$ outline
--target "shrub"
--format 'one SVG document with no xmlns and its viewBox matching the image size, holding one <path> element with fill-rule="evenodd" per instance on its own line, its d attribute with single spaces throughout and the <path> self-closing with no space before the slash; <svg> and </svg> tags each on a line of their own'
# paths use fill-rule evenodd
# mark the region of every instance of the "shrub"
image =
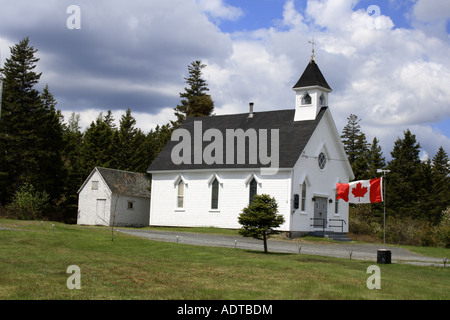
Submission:
<svg viewBox="0 0 450 320">
<path fill-rule="evenodd" d="M 443 217 L 441 222 L 436 228 L 436 236 L 438 244 L 438 245 L 446 248 L 450 248 L 450 207 L 443 212 Z"/>
<path fill-rule="evenodd" d="M 42 192 L 36 191 L 33 185 L 29 183 L 24 183 L 16 193 L 15 193 L 13 201 L 7 208 L 8 216 L 12 218 L 27 220 L 33 220 L 41 218 L 44 211 L 48 206 L 50 197 L 46 191 Z"/>
</svg>

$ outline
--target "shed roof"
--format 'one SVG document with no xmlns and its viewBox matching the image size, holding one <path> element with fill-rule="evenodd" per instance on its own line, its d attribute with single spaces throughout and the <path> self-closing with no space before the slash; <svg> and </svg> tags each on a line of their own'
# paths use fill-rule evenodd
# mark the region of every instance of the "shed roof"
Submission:
<svg viewBox="0 0 450 320">
<path fill-rule="evenodd" d="M 89 176 L 83 184 L 79 191 L 79 193 L 84 186 L 91 177 L 93 173 L 97 170 L 113 194 L 116 193 L 121 193 L 129 196 L 142 197 L 150 197 L 150 181 L 146 174 L 108 168 L 99 167 L 95 167 Z"/>
</svg>

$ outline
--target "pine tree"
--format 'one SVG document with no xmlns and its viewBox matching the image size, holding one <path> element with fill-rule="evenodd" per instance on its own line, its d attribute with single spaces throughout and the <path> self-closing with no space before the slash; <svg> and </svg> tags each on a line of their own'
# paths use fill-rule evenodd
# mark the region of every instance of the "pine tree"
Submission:
<svg viewBox="0 0 450 320">
<path fill-rule="evenodd" d="M 429 219 L 432 224 L 438 224 L 442 221 L 443 213 L 450 205 L 450 165 L 449 158 L 442 145 L 432 160 L 432 183 L 431 185 L 432 189 L 431 193 L 432 195 L 433 207 L 430 213 L 430 219 Z"/>
<path fill-rule="evenodd" d="M 165 146 L 170 140 L 174 128 L 170 123 L 162 126 L 157 125 L 155 129 L 150 130 L 147 136 L 147 140 L 149 153 L 149 163 L 152 163 L 154 159 L 155 159 Z"/>
<path fill-rule="evenodd" d="M 423 171 L 422 164 L 419 157 L 421 145 L 416 141 L 416 137 L 409 129 L 404 132 L 404 139 L 400 138 L 395 141 L 394 147 L 391 153 L 392 159 L 388 164 L 388 168 L 392 172 L 387 176 L 386 193 L 388 198 L 386 204 L 387 208 L 393 213 L 404 217 L 407 216 L 414 218 L 419 218 L 421 214 L 418 204 L 421 196 L 420 192 L 423 187 L 423 178 L 420 176 Z"/>
<path fill-rule="evenodd" d="M 177 127 L 188 117 L 192 117 L 207 116 L 211 115 L 214 109 L 214 103 L 210 96 L 205 93 L 209 91 L 207 83 L 202 77 L 202 69 L 206 67 L 201 61 L 194 61 L 188 67 L 189 77 L 184 79 L 189 86 L 185 88 L 185 92 L 180 93 L 181 100 L 181 104 L 174 109 L 177 117 L 177 121 L 173 123 L 173 127 Z"/>
<path fill-rule="evenodd" d="M 375 137 L 374 137 L 373 141 L 367 153 L 368 168 L 367 175 L 363 178 L 368 179 L 372 179 L 376 177 L 379 175 L 376 170 L 385 168 L 386 164 L 381 147 L 379 144 L 379 140 Z"/>
<path fill-rule="evenodd" d="M 135 119 L 131 114 L 131 110 L 128 108 L 125 115 L 122 116 L 120 122 L 119 129 L 116 133 L 118 143 L 117 160 L 116 168 L 119 169 L 128 171 L 145 172 L 149 164 L 148 155 L 145 148 L 146 138 L 145 134 L 139 129 L 135 127 L 136 123 Z"/>
<path fill-rule="evenodd" d="M 368 169 L 367 155 L 368 151 L 368 144 L 366 140 L 365 134 L 361 132 L 359 122 L 361 121 L 356 115 L 352 114 L 347 118 L 348 122 L 344 128 L 341 137 L 343 144 L 356 179 L 357 180 L 361 179 L 365 176 Z"/>
<path fill-rule="evenodd" d="M 87 177 L 84 175 L 82 159 L 81 158 L 81 150 L 83 142 L 83 136 L 80 125 L 80 115 L 78 114 L 72 113 L 67 123 L 64 127 L 63 142 L 64 140 L 63 161 L 66 175 L 60 180 L 63 186 L 63 191 L 65 196 L 63 218 L 66 223 L 76 223 L 78 203 L 78 196 L 77 191 Z"/>
<path fill-rule="evenodd" d="M 251 237 L 263 240 L 264 244 L 264 252 L 268 254 L 267 245 L 267 239 L 272 235 L 279 233 L 276 229 L 286 221 L 283 216 L 278 214 L 278 205 L 275 199 L 266 194 L 256 195 L 255 196 L 252 203 L 247 206 L 238 217 L 238 221 L 242 226 L 238 233 L 245 237 Z"/>
<path fill-rule="evenodd" d="M 109 168 L 115 168 L 116 164 L 116 155 L 118 150 L 117 145 L 117 141 L 115 141 L 115 133 L 116 129 L 113 120 L 114 122 L 111 111 L 109 111 L 105 117 L 101 112 L 96 121 L 92 122 L 89 128 L 87 128 L 84 134 L 83 144 L 81 150 L 81 157 L 83 165 L 82 173 L 84 177 L 87 177 L 92 170 L 97 166 Z"/>
<path fill-rule="evenodd" d="M 0 180 L 0 197 L 3 204 L 9 201 L 16 190 L 26 181 L 36 186 L 40 181 L 39 156 L 43 138 L 40 134 L 40 122 L 43 116 L 42 103 L 39 92 L 34 87 L 39 81 L 42 73 L 36 73 L 34 70 L 39 59 L 35 57 L 36 49 L 29 44 L 29 39 L 25 38 L 18 44 L 11 48 L 11 56 L 0 71 L 1 77 L 4 82 L 2 106 L 2 114 L 0 120 Z"/>
<path fill-rule="evenodd" d="M 45 190 L 49 195 L 51 200 L 58 200 L 62 194 L 61 181 L 66 172 L 64 170 L 62 155 L 64 147 L 63 134 L 63 117 L 60 111 L 56 109 L 56 102 L 47 85 L 40 96 L 42 103 L 42 120 L 39 133 L 42 138 L 42 144 L 39 149 L 38 157 L 39 155 L 39 167 L 42 174 L 39 185 L 40 185 L 40 189 Z"/>
</svg>

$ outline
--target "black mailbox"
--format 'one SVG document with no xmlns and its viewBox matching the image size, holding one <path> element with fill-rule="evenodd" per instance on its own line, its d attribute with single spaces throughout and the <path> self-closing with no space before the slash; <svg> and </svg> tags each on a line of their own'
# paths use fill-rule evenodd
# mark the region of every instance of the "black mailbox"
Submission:
<svg viewBox="0 0 450 320">
<path fill-rule="evenodd" d="M 298 194 L 294 194 L 294 209 L 298 209 L 299 207 L 299 196 Z"/>
</svg>

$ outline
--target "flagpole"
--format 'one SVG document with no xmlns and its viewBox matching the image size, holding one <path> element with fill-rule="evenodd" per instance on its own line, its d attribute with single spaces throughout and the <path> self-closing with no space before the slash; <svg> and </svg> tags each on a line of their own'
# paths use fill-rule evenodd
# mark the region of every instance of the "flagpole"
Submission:
<svg viewBox="0 0 450 320">
<path fill-rule="evenodd" d="M 389 170 L 377 169 L 377 173 L 383 173 L 383 196 L 384 214 L 384 218 L 383 237 L 383 246 L 384 250 L 386 248 L 385 243 L 386 225 L 386 194 L 385 181 L 386 173 L 390 173 L 391 171 Z"/>
</svg>

